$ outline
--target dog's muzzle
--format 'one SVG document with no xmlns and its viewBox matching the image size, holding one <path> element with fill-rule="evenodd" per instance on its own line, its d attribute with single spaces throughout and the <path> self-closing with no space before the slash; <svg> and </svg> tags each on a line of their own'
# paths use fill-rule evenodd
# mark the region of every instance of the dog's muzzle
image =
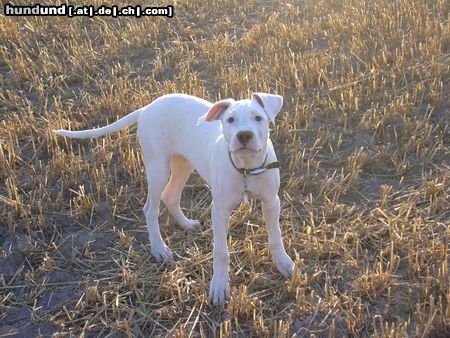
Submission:
<svg viewBox="0 0 450 338">
<path fill-rule="evenodd" d="M 245 146 L 248 144 L 253 137 L 254 135 L 252 131 L 239 131 L 236 136 L 241 144 Z"/>
</svg>

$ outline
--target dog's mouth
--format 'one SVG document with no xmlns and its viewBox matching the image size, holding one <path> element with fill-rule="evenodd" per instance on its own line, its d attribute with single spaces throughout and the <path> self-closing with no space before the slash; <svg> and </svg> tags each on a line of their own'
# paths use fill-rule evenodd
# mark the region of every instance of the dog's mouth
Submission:
<svg viewBox="0 0 450 338">
<path fill-rule="evenodd" d="M 245 147 L 238 148 L 238 149 L 233 151 L 233 153 L 241 155 L 245 155 L 256 154 L 260 152 L 263 149 L 257 150 L 247 147 L 243 146 Z"/>
</svg>

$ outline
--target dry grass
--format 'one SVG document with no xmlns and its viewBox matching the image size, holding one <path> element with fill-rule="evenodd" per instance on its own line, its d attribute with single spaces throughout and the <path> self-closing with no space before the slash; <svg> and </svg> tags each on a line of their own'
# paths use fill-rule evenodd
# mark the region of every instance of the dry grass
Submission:
<svg viewBox="0 0 450 338">
<path fill-rule="evenodd" d="M 175 3 L 175 18 L 22 18 L 0 17 L 0 289 L 0 334 L 75 336 L 262 336 L 316 336 L 441 337 L 450 334 L 449 240 L 450 232 L 450 6 L 447 0 L 361 0 L 245 1 L 191 1 Z M 62 128 L 81 129 L 106 124 L 166 93 L 183 92 L 211 99 L 248 97 L 252 91 L 280 92 L 286 102 L 271 135 L 282 165 L 282 228 L 288 254 L 297 259 L 297 273 L 289 282 L 282 279 L 269 260 L 259 203 L 241 206 L 232 216 L 230 234 L 232 300 L 225 306 L 211 307 L 206 300 L 212 266 L 210 226 L 195 234 L 185 233 L 162 210 L 161 219 L 163 237 L 180 258 L 168 267 L 159 265 L 151 258 L 143 213 L 146 185 L 143 164 L 134 128 L 103 138 L 88 140 L 57 139 L 50 130 Z M 210 193 L 200 178 L 193 177 L 184 191 L 183 206 L 188 214 L 209 224 Z"/>
</svg>

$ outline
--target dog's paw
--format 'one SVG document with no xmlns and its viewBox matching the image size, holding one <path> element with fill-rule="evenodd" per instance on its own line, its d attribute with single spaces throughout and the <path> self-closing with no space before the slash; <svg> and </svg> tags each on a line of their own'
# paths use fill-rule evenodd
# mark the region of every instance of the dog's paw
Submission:
<svg viewBox="0 0 450 338">
<path fill-rule="evenodd" d="M 157 262 L 162 263 L 166 263 L 170 262 L 173 258 L 173 254 L 172 250 L 166 245 L 164 244 L 161 246 L 152 246 L 151 251 L 152 256 L 154 257 Z"/>
<path fill-rule="evenodd" d="M 285 278 L 289 278 L 292 274 L 294 267 L 294 263 L 290 257 L 285 253 L 284 253 L 275 257 L 274 255 L 273 260 L 278 270 Z"/>
<path fill-rule="evenodd" d="M 213 274 L 213 277 L 210 284 L 209 296 L 209 300 L 211 304 L 215 305 L 220 304 L 225 302 L 230 299 L 230 294 L 228 284 L 228 279 L 225 277 L 221 277 L 217 278 Z"/>
<path fill-rule="evenodd" d="M 186 221 L 180 224 L 181 227 L 186 230 L 191 231 L 196 231 L 200 230 L 201 226 L 201 224 L 199 220 L 186 219 Z"/>
</svg>

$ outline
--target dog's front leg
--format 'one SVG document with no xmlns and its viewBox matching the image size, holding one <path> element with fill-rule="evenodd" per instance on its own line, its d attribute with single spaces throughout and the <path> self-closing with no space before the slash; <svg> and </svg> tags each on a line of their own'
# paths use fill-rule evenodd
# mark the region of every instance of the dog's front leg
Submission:
<svg viewBox="0 0 450 338">
<path fill-rule="evenodd" d="M 213 275 L 210 286 L 209 299 L 212 304 L 219 304 L 229 299 L 229 288 L 228 284 L 229 278 L 229 266 L 230 260 L 227 245 L 228 222 L 231 214 L 231 208 L 226 208 L 218 201 L 214 200 L 211 213 L 213 232 Z"/>
<path fill-rule="evenodd" d="M 281 274 L 288 279 L 292 273 L 294 264 L 290 257 L 286 253 L 282 239 L 279 223 L 280 205 L 280 201 L 278 195 L 275 195 L 274 198 L 266 200 L 262 200 L 262 209 L 264 218 L 268 228 L 268 243 L 272 258 L 272 260 Z"/>
</svg>

